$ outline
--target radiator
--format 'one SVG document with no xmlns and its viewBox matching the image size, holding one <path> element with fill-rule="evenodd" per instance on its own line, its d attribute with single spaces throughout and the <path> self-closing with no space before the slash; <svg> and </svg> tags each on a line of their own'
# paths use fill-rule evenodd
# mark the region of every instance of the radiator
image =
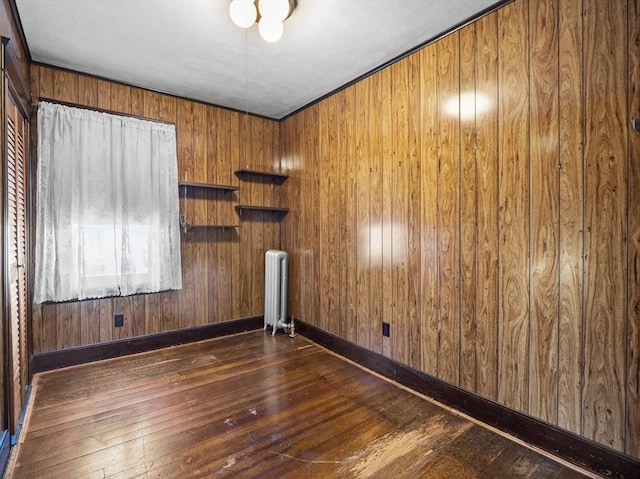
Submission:
<svg viewBox="0 0 640 479">
<path fill-rule="evenodd" d="M 264 330 L 271 326 L 274 336 L 277 330 L 291 328 L 293 333 L 292 323 L 287 324 L 287 254 L 285 251 L 273 250 L 268 250 L 265 255 L 265 286 L 264 309 Z"/>
</svg>

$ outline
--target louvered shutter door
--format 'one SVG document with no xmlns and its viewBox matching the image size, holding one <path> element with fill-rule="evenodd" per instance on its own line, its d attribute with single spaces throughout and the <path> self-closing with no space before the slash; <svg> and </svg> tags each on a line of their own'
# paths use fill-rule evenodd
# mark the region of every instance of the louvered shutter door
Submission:
<svg viewBox="0 0 640 479">
<path fill-rule="evenodd" d="M 22 409 L 25 390 L 27 383 L 26 299 L 26 270 L 25 266 L 26 256 L 26 158 L 25 151 L 27 136 L 26 121 L 8 93 L 5 104 L 7 109 L 6 123 L 7 167 L 8 249 L 9 277 L 9 320 L 10 398 L 10 431 L 14 432 Z"/>
</svg>

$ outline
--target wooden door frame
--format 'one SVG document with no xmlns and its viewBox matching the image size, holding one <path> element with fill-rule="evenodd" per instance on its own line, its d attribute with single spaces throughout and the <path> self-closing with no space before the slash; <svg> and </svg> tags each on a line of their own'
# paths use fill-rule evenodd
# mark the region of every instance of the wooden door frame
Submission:
<svg viewBox="0 0 640 479">
<path fill-rule="evenodd" d="M 0 326 L 0 337 L 4 348 L 2 356 L 4 387 L 4 412 L 7 423 L 7 431 L 0 431 L 0 466 L 4 463 L 5 449 L 8 456 L 10 438 L 17 431 L 18 423 L 13 416 L 14 402 L 10 387 L 12 373 L 9 369 L 10 361 L 11 341 L 8 324 L 10 316 L 10 291 L 9 287 L 10 267 L 8 255 L 9 251 L 8 224 L 9 216 L 7 196 L 8 189 L 7 164 L 7 122 L 8 106 L 5 100 L 9 97 L 26 122 L 24 143 L 25 219 L 25 262 L 26 296 L 25 300 L 26 344 L 26 359 L 25 363 L 27 383 L 31 382 L 30 361 L 32 350 L 31 319 L 31 259 L 30 236 L 31 214 L 31 197 L 30 118 L 30 96 L 29 89 L 10 41 L 7 37 L 1 37 L 2 48 L 0 56 L 1 66 L 2 99 L 0 101 L 0 112 L 2 119 L 0 130 L 2 153 L 2 170 L 3 204 L 2 211 L 3 219 L 0 231 L 2 242 L 2 281 L 0 285 L 0 293 L 2 297 L 2 308 L 3 320 Z"/>
</svg>

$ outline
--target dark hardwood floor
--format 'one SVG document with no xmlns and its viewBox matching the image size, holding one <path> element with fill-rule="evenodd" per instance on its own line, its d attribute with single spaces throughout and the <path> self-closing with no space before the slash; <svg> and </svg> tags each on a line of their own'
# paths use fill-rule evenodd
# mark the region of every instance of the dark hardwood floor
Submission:
<svg viewBox="0 0 640 479">
<path fill-rule="evenodd" d="M 300 336 L 293 338 L 258 331 L 38 374 L 35 379 L 30 410 L 7 472 L 8 479 L 133 478 L 457 478 L 576 478 L 585 476 L 481 426 L 429 402 L 330 353 Z"/>
</svg>

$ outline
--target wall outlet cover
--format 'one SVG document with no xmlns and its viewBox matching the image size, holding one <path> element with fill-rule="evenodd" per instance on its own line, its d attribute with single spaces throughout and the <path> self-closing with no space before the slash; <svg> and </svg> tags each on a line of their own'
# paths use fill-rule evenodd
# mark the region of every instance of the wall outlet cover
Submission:
<svg viewBox="0 0 640 479">
<path fill-rule="evenodd" d="M 114 327 L 123 327 L 124 325 L 124 315 L 122 314 L 117 314 L 115 315 L 114 316 Z"/>
<path fill-rule="evenodd" d="M 390 323 L 384 322 L 382 324 L 382 332 L 383 336 L 388 337 L 390 336 Z"/>
</svg>

